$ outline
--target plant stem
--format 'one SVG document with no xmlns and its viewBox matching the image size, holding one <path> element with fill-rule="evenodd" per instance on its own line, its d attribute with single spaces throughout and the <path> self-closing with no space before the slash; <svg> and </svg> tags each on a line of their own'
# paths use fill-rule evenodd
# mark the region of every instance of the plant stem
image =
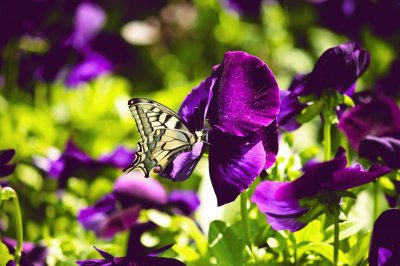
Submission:
<svg viewBox="0 0 400 266">
<path fill-rule="evenodd" d="M 247 202 L 247 195 L 246 191 L 243 191 L 240 196 L 241 204 L 241 210 L 242 222 L 245 238 L 246 243 L 250 248 L 250 234 L 248 225 L 248 221 Z"/>
<path fill-rule="evenodd" d="M 324 160 L 326 161 L 330 160 L 331 156 L 331 123 L 326 119 L 328 118 L 324 119 L 323 131 L 324 135 Z"/>
<path fill-rule="evenodd" d="M 339 244 L 339 210 L 337 210 L 334 214 L 334 248 L 333 261 L 333 265 L 336 266 L 338 265 Z"/>
<path fill-rule="evenodd" d="M 22 217 L 18 198 L 17 194 L 14 189 L 13 189 L 9 187 L 4 187 L 6 188 L 2 188 L 2 192 L 8 194 L 8 199 L 12 202 L 13 206 L 13 210 L 12 211 L 15 218 L 16 226 L 16 236 L 17 244 L 15 249 L 14 260 L 17 266 L 18 265 L 19 265 L 20 260 L 22 251 L 23 239 L 23 234 Z"/>
<path fill-rule="evenodd" d="M 378 186 L 377 182 L 375 182 L 377 181 L 373 182 L 373 199 L 374 203 L 373 218 L 375 221 L 378 216 Z"/>
</svg>

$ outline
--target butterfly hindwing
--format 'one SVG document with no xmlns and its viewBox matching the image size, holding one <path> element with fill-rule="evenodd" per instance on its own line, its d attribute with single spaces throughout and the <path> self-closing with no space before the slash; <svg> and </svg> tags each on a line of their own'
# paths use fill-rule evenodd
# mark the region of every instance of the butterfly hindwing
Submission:
<svg viewBox="0 0 400 266">
<path fill-rule="evenodd" d="M 152 100 L 141 98 L 134 98 L 129 101 L 129 107 L 134 118 L 141 138 L 135 158 L 132 164 L 128 169 L 128 171 L 138 168 L 144 172 L 147 178 L 151 170 L 158 166 L 165 170 L 166 165 L 172 161 L 179 153 L 191 150 L 192 146 L 196 141 L 196 136 L 190 132 L 188 128 L 178 115 L 174 112 L 166 107 Z"/>
</svg>

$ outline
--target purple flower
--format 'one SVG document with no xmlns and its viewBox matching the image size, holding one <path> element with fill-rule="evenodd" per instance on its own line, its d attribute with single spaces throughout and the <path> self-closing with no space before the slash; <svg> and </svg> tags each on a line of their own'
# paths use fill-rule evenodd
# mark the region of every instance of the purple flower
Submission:
<svg viewBox="0 0 400 266">
<path fill-rule="evenodd" d="M 237 12 L 242 15 L 249 17 L 259 17 L 261 13 L 263 0 L 226 0 L 222 2 L 229 8 Z"/>
<path fill-rule="evenodd" d="M 394 169 L 400 169 L 400 163 L 398 159 L 400 156 L 400 109 L 393 100 L 387 98 L 385 99 L 376 99 L 364 104 L 359 104 L 345 113 L 341 118 L 338 126 L 340 130 L 344 132 L 347 137 L 352 148 L 358 151 L 359 155 L 373 161 L 377 161 L 379 157 L 384 161 L 386 165 Z"/>
<path fill-rule="evenodd" d="M 169 195 L 162 185 L 156 179 L 143 179 L 141 173 L 137 172 L 132 172 L 122 176 L 115 182 L 113 192 L 104 196 L 94 206 L 88 207 L 80 211 L 78 218 L 80 222 L 86 229 L 94 231 L 98 237 L 108 239 L 113 237 L 115 233 L 127 230 L 133 228 L 137 225 L 137 219 L 141 209 L 146 209 L 153 208 L 165 211 L 168 208 L 172 208 L 173 211 L 187 215 L 193 213 L 199 204 L 199 200 L 193 191 L 174 191 Z"/>
<path fill-rule="evenodd" d="M 375 222 L 372 234 L 369 253 L 369 257 L 368 261 L 370 266 L 381 266 L 400 265 L 400 231 L 399 227 L 400 221 L 400 210 L 396 209 L 389 209 L 384 212 L 379 216 Z"/>
<path fill-rule="evenodd" d="M 13 173 L 15 169 L 16 165 L 14 164 L 7 164 L 11 161 L 15 154 L 15 150 L 13 149 L 8 149 L 4 150 L 0 150 L 0 178 L 3 177 L 5 177 Z"/>
<path fill-rule="evenodd" d="M 279 90 L 275 78 L 266 64 L 256 57 L 243 52 L 227 52 L 221 64 L 215 68 L 211 76 L 207 78 L 186 97 L 179 110 L 179 114 L 193 132 L 197 130 L 208 131 L 209 153 L 209 172 L 219 206 L 231 202 L 244 190 L 250 185 L 263 169 L 268 168 L 274 163 L 278 148 L 276 116 L 279 110 Z M 175 180 L 180 181 L 187 179 L 190 175 L 204 152 L 205 148 L 204 142 L 194 144 L 192 151 L 179 154 L 169 166 L 164 170 L 163 175 Z M 212 128 L 206 128 L 206 123 Z"/>
<path fill-rule="evenodd" d="M 347 162 L 345 151 L 343 148 L 339 148 L 334 159 L 325 162 L 309 164 L 304 170 L 304 174 L 296 180 L 289 182 L 264 181 L 258 185 L 252 197 L 252 202 L 256 203 L 259 209 L 266 214 L 268 222 L 275 230 L 289 230 L 293 232 L 302 229 L 309 222 L 302 219 L 312 207 L 307 205 L 304 200 L 317 197 L 319 193 L 326 193 L 346 190 L 350 188 L 362 185 L 372 181 L 390 171 L 390 169 L 379 165 L 374 165 L 367 171 L 363 170 L 360 165 L 346 168 Z M 320 202 L 324 197 L 320 196 Z"/>
<path fill-rule="evenodd" d="M 140 256 L 132 256 L 120 257 L 115 257 L 108 253 L 102 250 L 95 248 L 104 259 L 93 259 L 81 261 L 77 261 L 77 264 L 81 266 L 99 266 L 124 265 L 147 266 L 184 266 L 185 264 L 175 259 L 169 258 L 156 257 L 151 254 L 144 254 Z M 161 252 L 170 247 L 170 246 L 160 249 Z M 158 252 L 157 250 L 153 252 Z"/>
<path fill-rule="evenodd" d="M 374 90 L 378 95 L 391 98 L 400 99 L 400 59 L 397 59 L 391 64 L 389 73 L 378 81 Z"/>
<path fill-rule="evenodd" d="M 119 146 L 114 152 L 109 155 L 104 155 L 97 160 L 92 158 L 83 151 L 70 139 L 67 143 L 64 151 L 58 159 L 36 159 L 35 164 L 40 168 L 48 173 L 50 177 L 58 179 L 60 189 L 64 188 L 67 184 L 69 177 L 73 176 L 82 177 L 96 176 L 97 171 L 98 171 L 105 167 L 114 167 L 123 168 L 129 165 L 131 156 L 135 153 Z"/>
<path fill-rule="evenodd" d="M 361 48 L 356 42 L 349 42 L 329 49 L 324 52 L 317 61 L 311 73 L 304 75 L 298 75 L 293 81 L 287 92 L 285 91 L 281 92 L 281 111 L 278 116 L 279 126 L 288 131 L 291 131 L 298 128 L 301 124 L 297 121 L 297 117 L 306 106 L 308 105 L 299 101 L 299 97 L 314 95 L 319 99 L 324 92 L 333 91 L 340 93 L 338 94 L 353 95 L 356 80 L 365 72 L 369 65 L 370 60 L 369 53 Z M 319 111 L 314 114 L 319 114 Z"/>
<path fill-rule="evenodd" d="M 23 242 L 22 249 L 21 265 L 23 266 L 38 265 L 46 265 L 46 259 L 48 251 L 46 247 L 29 242 Z M 6 245 L 8 249 L 10 254 L 12 254 L 15 252 L 15 248 L 17 243 L 15 239 L 10 238 L 6 237 L 2 237 L 2 242 Z M 14 262 L 10 262 L 8 263 L 12 263 L 8 265 L 13 265 Z"/>
</svg>

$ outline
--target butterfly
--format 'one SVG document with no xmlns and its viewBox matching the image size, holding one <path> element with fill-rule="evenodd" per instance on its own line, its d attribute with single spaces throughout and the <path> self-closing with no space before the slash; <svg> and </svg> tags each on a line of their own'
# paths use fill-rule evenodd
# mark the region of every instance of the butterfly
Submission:
<svg viewBox="0 0 400 266">
<path fill-rule="evenodd" d="M 181 153 L 192 150 L 193 145 L 199 142 L 203 141 L 207 143 L 207 135 L 202 131 L 191 132 L 185 122 L 174 111 L 155 101 L 144 98 L 133 98 L 128 101 L 128 105 L 137 126 L 141 139 L 138 143 L 138 148 L 134 160 L 131 165 L 127 167 L 124 171 L 130 172 L 136 168 L 144 172 L 145 177 L 149 177 L 150 171 L 157 173 L 161 173 L 172 160 Z"/>
</svg>

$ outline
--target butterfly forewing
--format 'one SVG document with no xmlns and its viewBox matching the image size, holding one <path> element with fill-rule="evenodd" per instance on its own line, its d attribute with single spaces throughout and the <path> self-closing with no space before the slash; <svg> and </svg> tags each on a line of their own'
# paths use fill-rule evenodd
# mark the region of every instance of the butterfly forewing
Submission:
<svg viewBox="0 0 400 266">
<path fill-rule="evenodd" d="M 151 170 L 158 166 L 165 170 L 166 165 L 172 161 L 179 153 L 191 150 L 192 146 L 197 140 L 196 136 L 190 132 L 188 128 L 178 115 L 174 112 L 161 104 L 151 100 L 142 98 L 134 98 L 128 102 L 130 110 L 135 120 L 141 139 L 139 143 L 135 158 L 132 164 L 127 170 L 139 169 L 144 172 L 147 178 Z"/>
</svg>

